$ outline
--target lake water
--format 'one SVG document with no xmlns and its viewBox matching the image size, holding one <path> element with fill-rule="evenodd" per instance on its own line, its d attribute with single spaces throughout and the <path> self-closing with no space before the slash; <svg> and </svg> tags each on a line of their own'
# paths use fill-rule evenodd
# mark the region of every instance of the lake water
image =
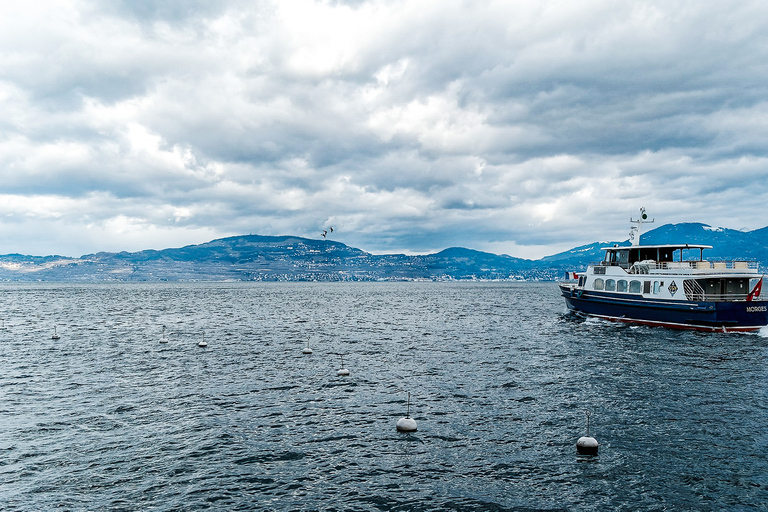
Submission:
<svg viewBox="0 0 768 512">
<path fill-rule="evenodd" d="M 570 320 L 554 283 L 227 283 L 223 284 L 3 284 L 0 307 L 0 510 L 521 510 L 763 510 L 768 508 L 768 340 L 765 334 L 705 334 Z M 590 434 L 600 442 L 599 457 L 578 457 L 574 443 L 586 433 L 585 410 L 591 411 Z M 394 425 L 406 412 L 408 391 L 418 432 L 398 433 Z M 342 352 L 349 377 L 337 376 Z M 309 336 L 313 355 L 301 354 Z M 159 344 L 164 324 L 168 343 Z M 208 348 L 196 346 L 204 335 Z M 51 339 L 55 325 L 61 339 Z"/>
</svg>

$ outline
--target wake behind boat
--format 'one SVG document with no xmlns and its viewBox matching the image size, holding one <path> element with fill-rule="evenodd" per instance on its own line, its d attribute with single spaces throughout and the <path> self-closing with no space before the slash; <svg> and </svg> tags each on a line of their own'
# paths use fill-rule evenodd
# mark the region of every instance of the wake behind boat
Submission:
<svg viewBox="0 0 768 512">
<path fill-rule="evenodd" d="M 605 254 L 603 262 L 590 264 L 585 273 L 569 273 L 573 279 L 558 283 L 568 309 L 576 313 L 610 320 L 673 328 L 709 331 L 756 331 L 768 324 L 768 301 L 761 294 L 763 276 L 758 271 L 758 263 L 745 261 L 706 261 L 703 252 L 713 246 L 691 244 L 641 245 L 640 240 L 643 223 L 651 223 L 642 207 L 640 219 L 630 221 L 635 224 L 630 231 L 631 246 L 604 247 Z"/>
</svg>

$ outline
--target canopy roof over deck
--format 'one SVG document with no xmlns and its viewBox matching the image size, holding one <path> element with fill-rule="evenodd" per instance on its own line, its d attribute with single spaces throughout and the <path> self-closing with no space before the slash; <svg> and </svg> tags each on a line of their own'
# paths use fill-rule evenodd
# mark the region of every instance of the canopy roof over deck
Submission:
<svg viewBox="0 0 768 512">
<path fill-rule="evenodd" d="M 699 250 L 698 261 L 703 261 L 703 250 L 713 248 L 709 245 L 689 244 L 640 245 L 626 246 L 620 246 L 617 244 L 612 247 L 604 247 L 605 252 L 605 262 L 611 265 L 619 265 L 626 268 L 633 263 L 643 261 L 670 262 L 676 261 L 675 254 L 678 253 L 677 261 L 683 261 L 684 250 Z"/>
<path fill-rule="evenodd" d="M 646 245 L 624 246 L 615 245 L 611 247 L 604 247 L 600 250 L 642 249 L 665 249 L 669 250 L 692 249 L 698 249 L 702 250 L 707 249 L 711 249 L 714 247 L 709 245 L 687 244 L 667 244 L 663 245 Z"/>
</svg>

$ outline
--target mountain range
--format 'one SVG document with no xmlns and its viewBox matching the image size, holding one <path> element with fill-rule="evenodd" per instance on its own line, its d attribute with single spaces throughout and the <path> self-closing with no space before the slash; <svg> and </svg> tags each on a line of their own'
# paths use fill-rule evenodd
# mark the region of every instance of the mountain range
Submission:
<svg viewBox="0 0 768 512">
<path fill-rule="evenodd" d="M 554 280 L 568 271 L 584 270 L 589 263 L 602 260 L 603 252 L 599 249 L 608 245 L 629 245 L 628 241 L 596 242 L 536 260 L 523 259 L 457 247 L 426 255 L 374 255 L 332 240 L 317 240 L 291 236 L 242 235 L 214 240 L 203 244 L 170 249 L 112 253 L 102 252 L 74 258 L 61 256 L 29 256 L 14 254 L 0 256 L 0 281 L 54 281 L 77 282 L 126 281 L 366 281 L 391 280 Z M 758 261 L 764 269 L 768 266 L 768 227 L 748 232 L 723 228 L 715 228 L 699 223 L 665 224 L 641 236 L 643 244 L 687 243 L 710 245 L 714 248 L 704 252 L 709 260 L 741 260 Z"/>
</svg>

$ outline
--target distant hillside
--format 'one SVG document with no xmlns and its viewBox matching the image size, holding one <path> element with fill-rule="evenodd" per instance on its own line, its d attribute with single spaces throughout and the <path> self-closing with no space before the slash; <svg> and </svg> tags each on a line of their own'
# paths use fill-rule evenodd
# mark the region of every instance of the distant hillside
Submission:
<svg viewBox="0 0 768 512">
<path fill-rule="evenodd" d="M 15 281 L 288 281 L 446 280 L 457 279 L 504 280 L 554 280 L 568 270 L 584 270 L 589 263 L 601 260 L 604 253 L 599 248 L 616 244 L 629 245 L 628 241 L 595 242 L 537 260 L 529 260 L 494 254 L 458 247 L 449 248 L 435 254 L 415 256 L 397 255 L 374 255 L 332 240 L 317 240 L 291 236 L 271 236 L 247 235 L 214 240 L 203 244 L 160 250 L 112 253 L 103 252 L 75 258 L 56 256 L 27 256 L 16 254 L 0 256 L 0 280 Z M 684 242 L 715 246 L 704 254 L 710 260 L 746 259 L 760 262 L 763 268 L 768 268 L 768 227 L 749 232 L 712 227 L 699 223 L 665 224 L 643 235 L 642 244 L 667 244 Z"/>
<path fill-rule="evenodd" d="M 271 236 L 245 235 L 214 240 L 203 244 L 160 250 L 148 250 L 132 253 L 125 252 L 117 253 L 100 253 L 82 256 L 81 259 L 88 259 L 96 261 L 118 261 L 149 262 L 153 261 L 184 262 L 221 262 L 238 263 L 249 262 L 262 258 L 266 261 L 281 261 L 287 258 L 303 257 L 311 259 L 321 254 L 335 258 L 351 258 L 365 256 L 365 252 L 335 241 L 315 240 L 292 236 Z"/>
<path fill-rule="evenodd" d="M 549 274 L 541 274 L 533 261 L 460 248 L 451 248 L 436 254 L 421 256 L 391 255 L 376 255 L 330 240 L 317 240 L 291 236 L 267 236 L 250 235 L 225 238 L 202 244 L 170 249 L 130 252 L 89 254 L 78 258 L 49 257 L 43 258 L 14 255 L 0 258 L 0 280 L 98 281 L 220 281 L 224 280 L 293 281 L 420 280 L 471 279 L 551 279 Z"/>
<path fill-rule="evenodd" d="M 507 279 L 516 275 L 520 278 L 538 268 L 535 261 L 499 255 L 457 247 L 453 247 L 435 254 L 417 257 L 417 261 L 428 269 L 431 275 L 443 275 L 458 279 L 476 278 L 480 277 L 488 279 Z"/>
</svg>

